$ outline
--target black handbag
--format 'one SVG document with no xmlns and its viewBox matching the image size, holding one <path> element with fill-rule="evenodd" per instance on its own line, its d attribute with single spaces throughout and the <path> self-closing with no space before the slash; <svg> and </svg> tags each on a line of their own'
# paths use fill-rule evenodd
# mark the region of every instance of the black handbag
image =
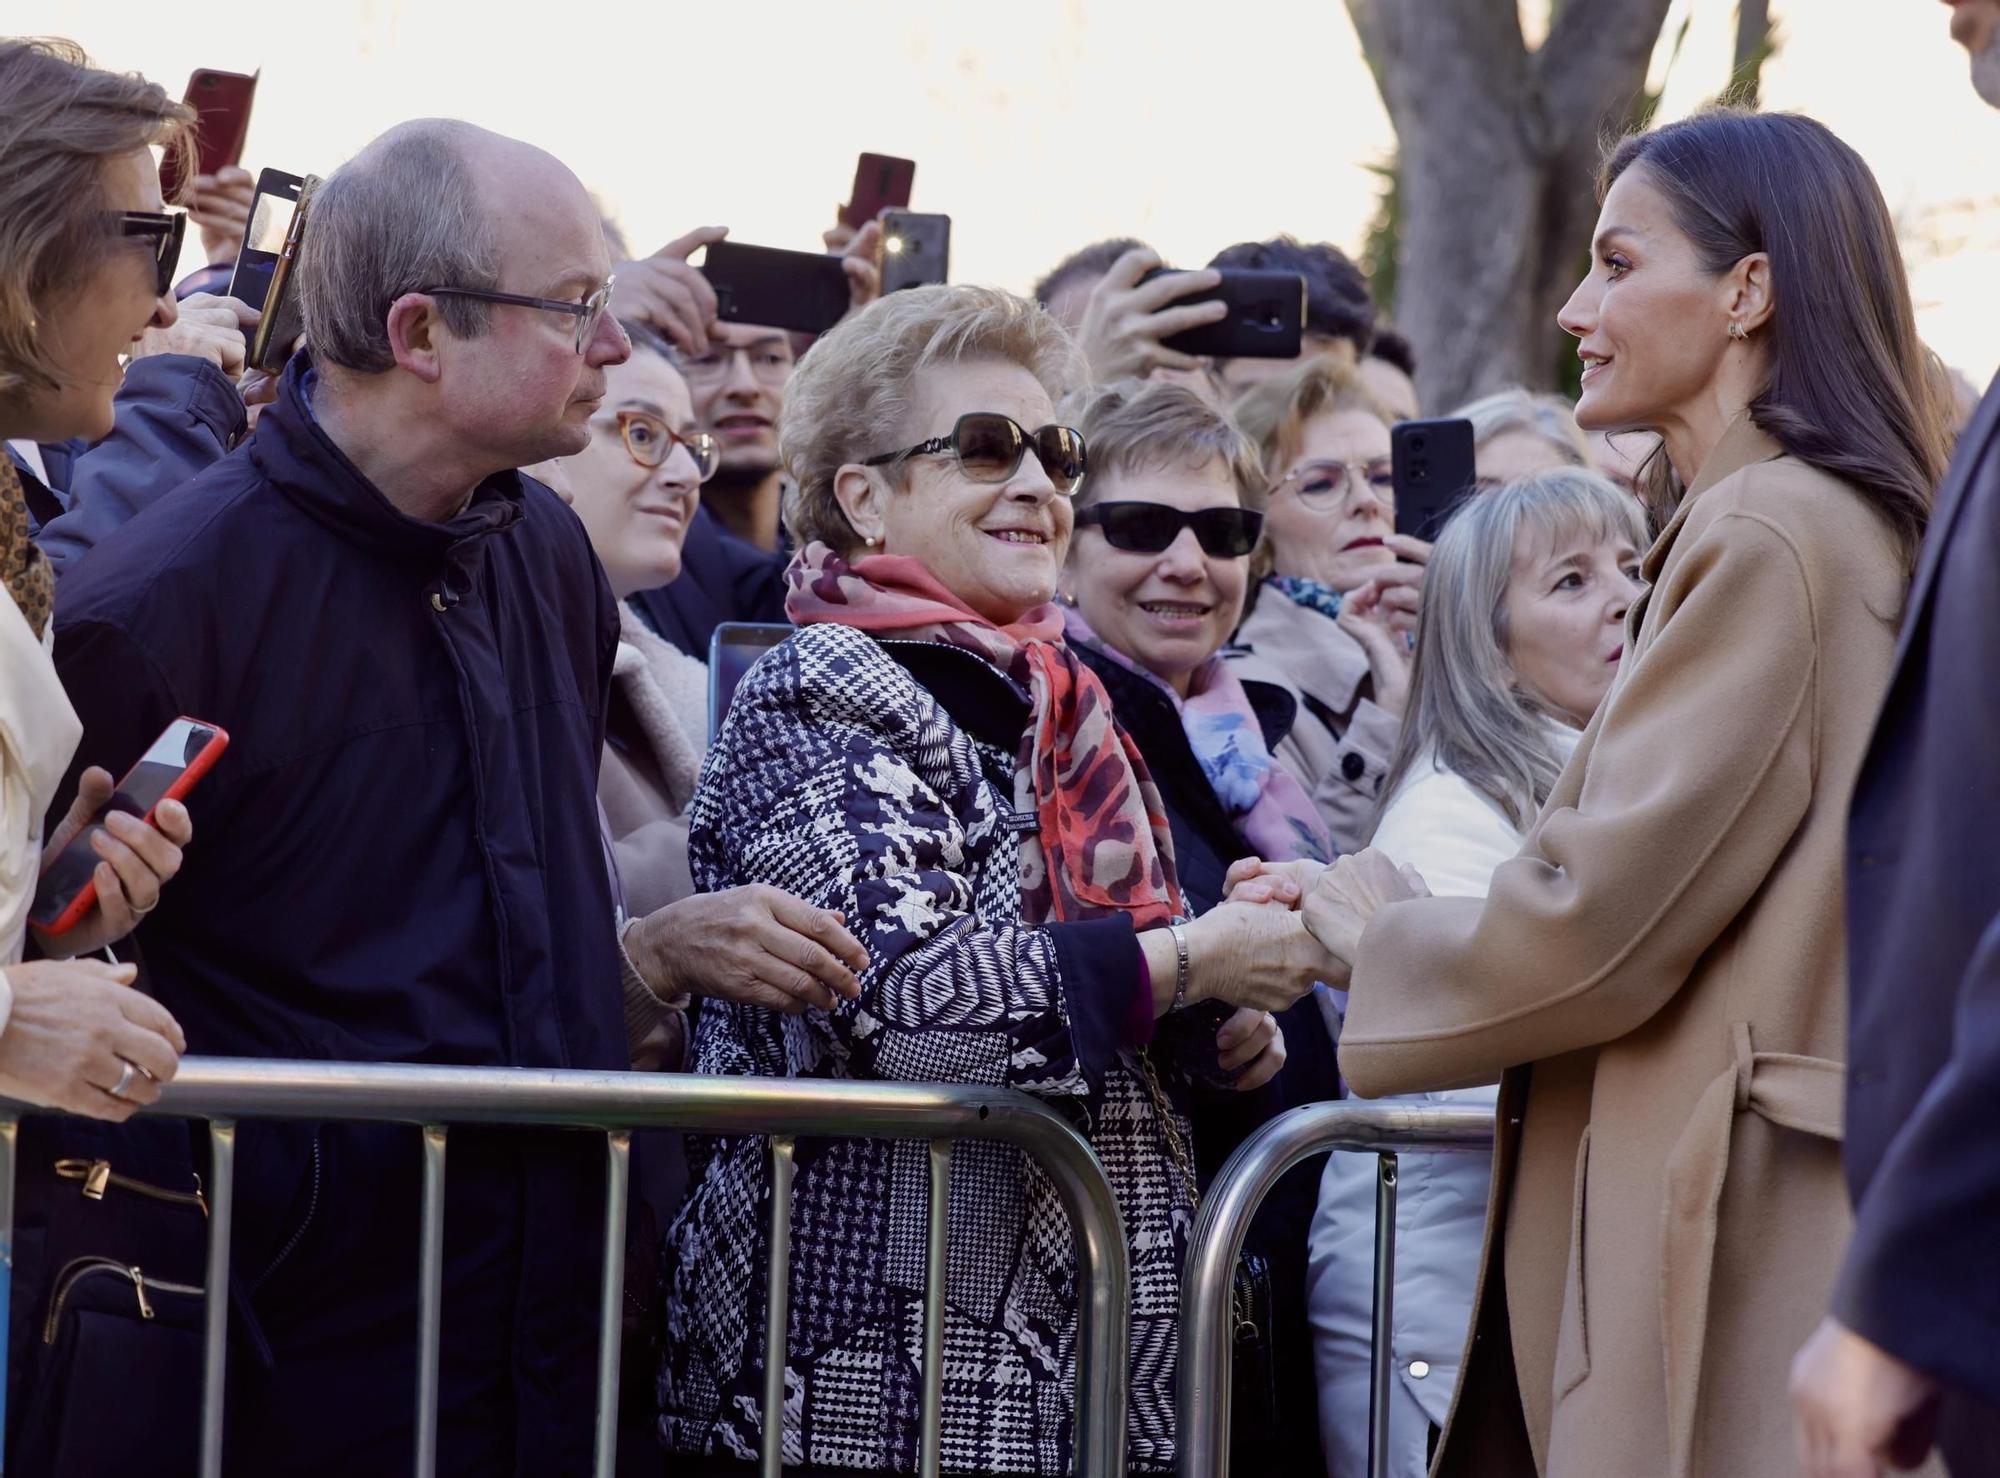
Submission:
<svg viewBox="0 0 2000 1478">
<path fill-rule="evenodd" d="M 1240 1254 L 1233 1272 L 1231 1288 L 1232 1412 L 1233 1451 L 1247 1440 L 1253 1443 L 1275 1431 L 1278 1418 L 1275 1360 L 1272 1339 L 1274 1297 L 1269 1262 L 1255 1254 Z M 1148 1052 L 1140 1053 L 1141 1075 L 1160 1125 L 1168 1156 L 1183 1183 L 1192 1208 L 1199 1207 L 1200 1195 L 1192 1150 L 1179 1128 Z"/>
<path fill-rule="evenodd" d="M 177 1478 L 196 1471 L 200 1414 L 207 1206 L 193 1163 L 187 1126 L 177 1121 L 143 1120 L 121 1126 L 32 1116 L 21 1123 L 19 1158 L 19 1218 L 9 1336 L 7 1457 L 16 1478 L 125 1472 Z"/>
</svg>

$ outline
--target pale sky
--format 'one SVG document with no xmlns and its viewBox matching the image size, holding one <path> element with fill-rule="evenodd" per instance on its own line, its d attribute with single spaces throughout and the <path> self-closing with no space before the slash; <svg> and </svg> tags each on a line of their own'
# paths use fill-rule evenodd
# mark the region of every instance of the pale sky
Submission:
<svg viewBox="0 0 2000 1478">
<path fill-rule="evenodd" d="M 1147 238 L 1175 264 L 1199 265 L 1222 246 L 1283 231 L 1359 248 L 1393 136 L 1340 0 L 1231 0 L 1226 6 L 1167 7 L 1154 0 L 767 0 L 767 4 L 595 0 L 474 5 L 433 0 L 333 0 L 232 11 L 140 0 L 12 0 L 6 28 L 74 38 L 102 65 L 145 72 L 177 93 L 196 66 L 262 73 L 245 163 L 323 175 L 390 123 L 420 115 L 454 115 L 540 144 L 564 159 L 605 200 L 643 251 L 699 224 L 727 224 L 742 242 L 815 249 L 863 149 L 918 159 L 914 208 L 953 216 L 953 276 L 1021 290 L 1074 247 L 1115 234 Z M 2000 359 L 2000 115 L 1977 100 L 1935 0 L 1772 0 L 1784 44 L 1765 74 L 1765 106 L 1806 111 L 1834 128 L 1868 159 L 1903 227 L 1921 328 L 1934 347 L 1983 386 Z M 1690 111 L 1726 81 L 1734 6 L 1729 0 L 1675 0 L 1667 37 L 1692 5 L 1695 23 L 1670 79 L 1663 118 Z"/>
</svg>

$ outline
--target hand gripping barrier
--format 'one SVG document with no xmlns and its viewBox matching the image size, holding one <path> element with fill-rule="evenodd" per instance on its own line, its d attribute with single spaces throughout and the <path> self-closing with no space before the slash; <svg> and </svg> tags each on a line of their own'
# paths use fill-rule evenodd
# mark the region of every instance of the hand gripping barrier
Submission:
<svg viewBox="0 0 2000 1478">
<path fill-rule="evenodd" d="M 1477 1151 L 1492 1147 L 1495 1117 L 1488 1108 L 1461 1105 L 1340 1100 L 1295 1109 L 1269 1122 L 1240 1146 L 1211 1185 L 1196 1220 L 1184 1273 L 1177 1420 L 1179 1478 L 1228 1478 L 1230 1440 L 1232 1276 L 1248 1227 L 1267 1194 L 1284 1174 L 1307 1157 L 1327 1150 L 1376 1153 L 1378 1161 L 1368 1478 L 1386 1478 L 1388 1469 L 1386 1436 L 1391 1379 L 1397 1151 Z"/>
<path fill-rule="evenodd" d="M 610 1478 L 614 1471 L 630 1133 L 637 1128 L 770 1136 L 772 1185 L 761 1465 L 763 1478 L 780 1475 L 794 1136 L 801 1135 L 929 1140 L 930 1171 L 921 1404 L 920 1473 L 927 1478 L 940 1475 L 947 1209 L 952 1140 L 1006 1142 L 1034 1158 L 1056 1187 L 1072 1223 L 1080 1304 L 1074 1427 L 1077 1478 L 1123 1478 L 1131 1279 L 1117 1200 L 1089 1144 L 1052 1110 L 1018 1091 L 969 1087 L 526 1069 L 380 1065 L 189 1057 L 150 1113 L 209 1121 L 211 1148 L 200 1468 L 202 1478 L 221 1475 L 227 1299 L 231 1231 L 236 1123 L 242 1119 L 388 1121 L 420 1126 L 424 1173 L 419 1233 L 418 1394 L 413 1466 L 418 1478 L 434 1475 L 446 1153 L 449 1124 L 563 1127 L 603 1133 L 606 1143 L 604 1270 L 600 1300 L 594 1475 Z M 17 1114 L 42 1110 L 0 1102 L 0 1322 L 6 1317 L 11 1281 Z M 4 1392 L 4 1342 L 0 1342 L 0 1392 Z"/>
</svg>

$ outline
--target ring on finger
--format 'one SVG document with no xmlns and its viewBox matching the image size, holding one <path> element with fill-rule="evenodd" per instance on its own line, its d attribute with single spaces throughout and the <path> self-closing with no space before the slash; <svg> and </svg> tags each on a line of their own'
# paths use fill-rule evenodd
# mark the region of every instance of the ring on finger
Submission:
<svg viewBox="0 0 2000 1478">
<path fill-rule="evenodd" d="M 133 1062 L 121 1058 L 122 1070 L 115 1084 L 105 1091 L 115 1098 L 126 1099 L 126 1091 L 135 1077 L 142 1071 Z"/>
<path fill-rule="evenodd" d="M 139 918 L 149 914 L 157 908 L 161 899 L 161 895 L 157 893 L 154 900 L 143 908 L 128 902 L 131 912 Z"/>
</svg>

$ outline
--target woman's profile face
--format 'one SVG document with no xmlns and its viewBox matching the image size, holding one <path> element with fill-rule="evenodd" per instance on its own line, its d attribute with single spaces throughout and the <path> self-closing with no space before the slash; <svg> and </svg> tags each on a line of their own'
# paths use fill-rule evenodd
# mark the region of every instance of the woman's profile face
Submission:
<svg viewBox="0 0 2000 1478">
<path fill-rule="evenodd" d="M 1673 422 L 1713 384 L 1728 343 L 1730 285 L 1703 268 L 1693 243 L 1673 221 L 1670 204 L 1642 163 L 1626 169 L 1607 193 L 1597 226 L 1591 270 L 1558 315 L 1559 324 L 1577 339 L 1583 370 L 1575 419 L 1586 430 L 1656 429 Z"/>
<path fill-rule="evenodd" d="M 682 546 L 697 505 L 699 474 L 689 448 L 664 436 L 666 429 L 686 437 L 696 431 L 689 387 L 679 371 L 651 349 L 636 349 L 627 361 L 606 367 L 606 395 L 590 422 L 590 441 L 582 451 L 560 462 L 573 496 L 573 506 L 618 598 L 669 583 L 680 574 Z M 628 442 L 650 456 L 666 442 L 664 459 L 655 467 L 642 466 L 628 447 Z"/>
<path fill-rule="evenodd" d="M 1194 673 L 1220 650 L 1240 620 L 1248 578 L 1249 556 L 1214 556 L 1203 550 L 1193 529 L 1184 527 L 1165 550 L 1155 553 L 1122 550 L 1112 546 L 1094 525 L 1077 534 L 1067 587 L 1079 611 L 1098 638 L 1185 695 Z M 1198 466 L 1109 472 L 1092 478 L 1091 503 L 1133 501 L 1164 505 L 1182 511 L 1239 507 L 1238 490 L 1228 468 L 1212 459 Z"/>
<path fill-rule="evenodd" d="M 996 484 L 967 478 L 950 451 L 911 457 L 902 464 L 902 484 L 875 501 L 882 543 L 862 552 L 916 557 L 943 586 L 979 614 L 1000 625 L 1014 623 L 1055 595 L 1073 530 L 1074 512 L 1070 499 L 1057 491 L 1031 446 L 1008 478 Z M 1010 361 L 977 360 L 927 367 L 899 436 L 884 452 L 951 435 L 959 417 L 972 412 L 996 412 L 1009 417 L 1029 434 L 1058 420 L 1046 389 L 1026 367 Z"/>
<path fill-rule="evenodd" d="M 56 390 L 35 392 L 27 399 L 27 425 L 14 432 L 48 443 L 72 438 L 101 439 L 113 429 L 112 399 L 124 376 L 120 358 L 148 327 L 168 327 L 178 319 L 174 298 L 158 292 L 155 237 L 114 235 L 108 223 L 100 252 L 59 304 L 36 304 L 43 327 L 43 342 L 61 383 Z M 105 160 L 100 170 L 103 209 L 109 214 L 162 211 L 157 164 L 150 147 Z"/>
<path fill-rule="evenodd" d="M 1508 662 L 1518 683 L 1531 696 L 1580 729 L 1587 724 L 1609 688 L 1624 650 L 1624 621 L 1631 604 L 1642 589 L 1639 551 L 1627 537 L 1579 530 L 1552 539 L 1544 530 L 1525 523 L 1516 535 L 1511 576 L 1504 599 Z"/>
<path fill-rule="evenodd" d="M 1298 447 L 1282 466 L 1273 467 L 1273 491 L 1266 513 L 1267 536 L 1273 549 L 1275 573 L 1305 577 L 1345 594 L 1396 559 L 1385 542 L 1394 532 L 1394 496 L 1388 473 L 1391 444 L 1389 427 L 1370 411 L 1348 408 L 1315 415 L 1301 427 Z"/>
</svg>

